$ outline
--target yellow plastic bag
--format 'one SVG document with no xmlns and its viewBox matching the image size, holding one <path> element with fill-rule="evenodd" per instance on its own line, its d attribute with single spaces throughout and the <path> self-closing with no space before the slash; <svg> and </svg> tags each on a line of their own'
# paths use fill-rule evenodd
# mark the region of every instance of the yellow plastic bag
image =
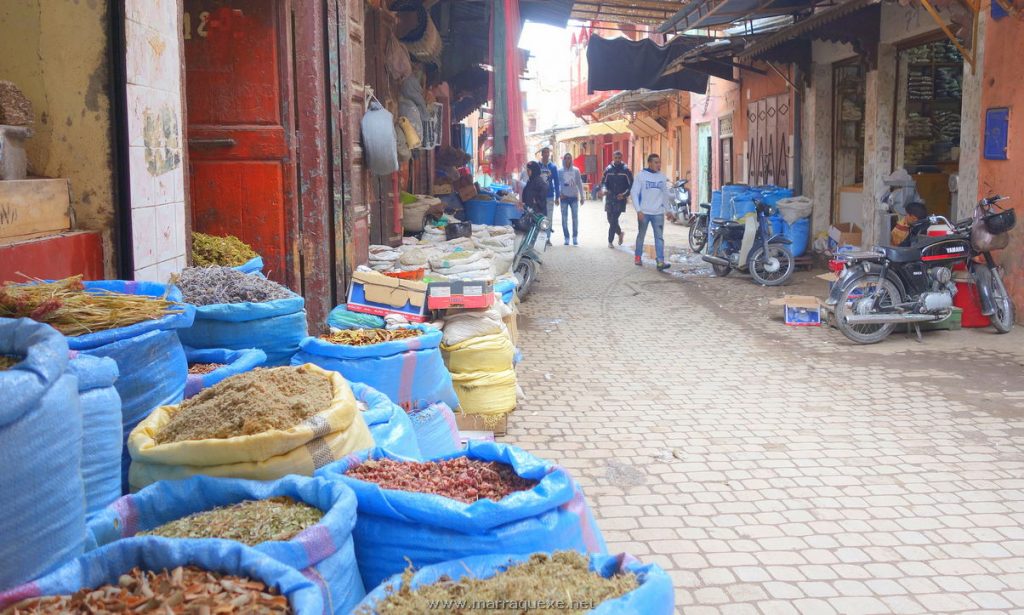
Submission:
<svg viewBox="0 0 1024 615">
<path fill-rule="evenodd" d="M 502 372 L 512 369 L 515 350 L 508 333 L 503 331 L 495 334 L 473 337 L 449 346 L 442 343 L 441 349 L 444 360 L 450 372 L 454 373 L 487 372 Z"/>
<path fill-rule="evenodd" d="M 195 440 L 157 444 L 154 437 L 180 409 L 179 405 L 159 407 L 136 427 L 129 436 L 128 446 L 132 461 L 129 473 L 129 483 L 133 492 L 159 480 L 175 480 L 197 475 L 263 480 L 273 480 L 289 474 L 312 475 L 314 471 L 355 451 L 374 447 L 374 441 L 347 381 L 337 372 L 328 371 L 312 364 L 305 364 L 298 369 L 322 375 L 330 381 L 333 389 L 333 400 L 329 407 L 298 425 L 286 430 L 272 430 L 253 435 L 219 439 Z"/>
<path fill-rule="evenodd" d="M 465 413 L 497 418 L 514 410 L 516 406 L 516 374 L 513 369 L 499 372 L 452 373 L 452 377 L 455 390 L 460 402 L 461 411 Z"/>
</svg>

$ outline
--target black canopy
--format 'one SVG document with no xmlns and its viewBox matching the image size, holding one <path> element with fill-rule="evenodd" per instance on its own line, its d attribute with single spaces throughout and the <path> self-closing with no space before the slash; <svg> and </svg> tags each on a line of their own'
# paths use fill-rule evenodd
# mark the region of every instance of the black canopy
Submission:
<svg viewBox="0 0 1024 615">
<path fill-rule="evenodd" d="M 593 35 L 589 40 L 587 55 L 589 68 L 588 86 L 591 93 L 597 91 L 646 89 L 655 90 L 676 89 L 702 94 L 706 92 L 710 73 L 725 78 L 732 78 L 731 67 L 727 73 L 719 75 L 712 68 L 708 73 L 689 67 L 662 77 L 664 70 L 670 62 L 704 41 L 694 38 L 678 39 L 665 46 L 660 46 L 648 39 L 636 41 L 625 38 L 607 39 Z"/>
</svg>

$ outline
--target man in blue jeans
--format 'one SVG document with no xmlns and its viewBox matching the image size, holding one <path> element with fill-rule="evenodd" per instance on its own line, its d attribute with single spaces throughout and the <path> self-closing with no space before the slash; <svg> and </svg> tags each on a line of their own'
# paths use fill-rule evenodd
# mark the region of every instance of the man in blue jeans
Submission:
<svg viewBox="0 0 1024 615">
<path fill-rule="evenodd" d="M 671 197 L 668 179 L 661 171 L 661 160 L 657 154 L 650 154 L 647 159 L 647 167 L 636 175 L 630 193 L 635 208 L 637 212 L 639 228 L 635 248 L 635 264 L 642 267 L 642 255 L 648 226 L 652 227 L 654 232 L 657 269 L 662 272 L 670 267 L 664 260 L 664 230 L 665 214 L 670 211 Z"/>
<path fill-rule="evenodd" d="M 565 245 L 569 245 L 570 234 L 569 236 L 568 216 L 570 209 L 572 213 L 572 225 L 573 229 L 572 236 L 573 245 L 578 245 L 578 210 L 580 202 L 584 199 L 585 192 L 580 171 L 574 166 L 571 154 L 566 153 L 563 158 L 563 165 L 558 174 L 560 182 L 560 196 L 562 216 L 562 226 Z"/>
</svg>

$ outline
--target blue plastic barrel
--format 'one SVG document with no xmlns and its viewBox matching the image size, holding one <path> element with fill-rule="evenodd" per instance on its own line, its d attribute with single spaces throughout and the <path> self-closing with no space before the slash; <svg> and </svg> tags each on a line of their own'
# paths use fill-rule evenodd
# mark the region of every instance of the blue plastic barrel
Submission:
<svg viewBox="0 0 1024 615">
<path fill-rule="evenodd" d="M 710 217 L 714 219 L 722 217 L 722 206 L 723 200 L 721 191 L 712 191 Z"/>
<path fill-rule="evenodd" d="M 771 226 L 771 235 L 780 234 L 784 234 L 785 230 L 785 224 L 784 219 L 779 215 L 777 214 L 769 217 L 769 222 Z"/>
<path fill-rule="evenodd" d="M 746 195 L 735 197 L 733 201 L 732 216 L 735 219 L 741 219 L 746 215 L 754 212 L 756 208 L 754 200 L 756 193 L 747 193 Z"/>
<path fill-rule="evenodd" d="M 512 224 L 512 221 L 521 218 L 522 212 L 517 208 L 516 204 L 500 202 L 496 204 L 493 224 L 497 226 L 504 226 Z"/>
<path fill-rule="evenodd" d="M 489 201 L 481 200 L 472 200 L 464 202 L 465 218 L 474 224 L 483 225 L 490 225 L 494 224 L 497 203 L 493 200 Z"/>
<path fill-rule="evenodd" d="M 784 223 L 783 233 L 785 237 L 791 241 L 790 249 L 794 257 L 798 257 L 802 255 L 806 252 L 810 234 L 810 217 L 797 220 L 793 225 Z"/>
<path fill-rule="evenodd" d="M 735 212 L 735 199 L 751 198 L 747 194 L 751 191 L 747 185 L 734 184 L 728 185 L 722 187 L 722 213 L 721 217 L 731 219 L 736 217 Z"/>
</svg>

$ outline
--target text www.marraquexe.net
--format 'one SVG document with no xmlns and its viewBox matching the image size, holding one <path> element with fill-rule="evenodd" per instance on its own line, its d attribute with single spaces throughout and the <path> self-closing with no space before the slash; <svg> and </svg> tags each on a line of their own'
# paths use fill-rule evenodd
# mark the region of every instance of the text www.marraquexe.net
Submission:
<svg viewBox="0 0 1024 615">
<path fill-rule="evenodd" d="M 544 599 L 542 600 L 487 600 L 483 601 L 463 600 L 443 600 L 430 602 L 428 607 L 432 610 L 450 610 L 454 609 L 471 610 L 511 610 L 515 611 L 532 610 L 589 610 L 594 608 L 598 605 L 592 601 L 579 601 Z"/>
</svg>

